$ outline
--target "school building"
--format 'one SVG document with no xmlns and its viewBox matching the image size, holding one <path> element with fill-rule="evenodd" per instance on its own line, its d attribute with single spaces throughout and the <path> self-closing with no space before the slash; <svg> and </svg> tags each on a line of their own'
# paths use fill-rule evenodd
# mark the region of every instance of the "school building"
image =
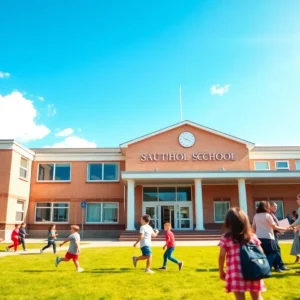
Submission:
<svg viewBox="0 0 300 300">
<path fill-rule="evenodd" d="M 49 224 L 56 223 L 61 235 L 66 235 L 70 224 L 84 225 L 84 238 L 103 237 L 119 237 L 121 233 L 138 229 L 140 216 L 146 213 L 151 215 L 153 228 L 162 229 L 165 222 L 170 222 L 175 230 L 184 232 L 199 231 L 203 232 L 220 229 L 226 212 L 231 206 L 240 206 L 252 218 L 255 211 L 256 203 L 262 200 L 272 200 L 278 203 L 278 219 L 282 218 L 296 209 L 296 196 L 300 191 L 300 147 L 261 147 L 247 141 L 189 121 L 184 121 L 166 128 L 143 136 L 122 144 L 117 148 L 71 149 L 56 149 L 52 148 L 28 149 L 13 140 L 0 140 L 0 237 L 8 240 L 15 223 L 26 222 L 31 237 L 45 237 Z"/>
</svg>

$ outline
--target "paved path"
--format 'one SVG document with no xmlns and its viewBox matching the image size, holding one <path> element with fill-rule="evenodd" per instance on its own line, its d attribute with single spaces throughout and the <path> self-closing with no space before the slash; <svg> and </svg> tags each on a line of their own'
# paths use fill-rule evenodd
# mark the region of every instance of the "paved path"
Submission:
<svg viewBox="0 0 300 300">
<path fill-rule="evenodd" d="M 114 247 L 132 247 L 134 242 L 121 242 L 117 240 L 113 240 L 109 241 L 105 240 L 83 240 L 80 249 L 89 248 Z M 215 240 L 216 241 L 177 241 L 176 244 L 178 246 L 189 246 L 189 247 L 193 246 L 197 247 L 206 246 L 217 246 L 219 241 Z M 38 254 L 40 253 L 40 249 L 31 249 L 25 252 L 21 250 L 14 252 L 0 252 L 0 257 L 11 256 L 15 255 Z M 37 244 L 48 244 L 44 239 L 27 239 L 26 241 L 28 245 L 32 243 Z M 155 248 L 157 246 L 162 247 L 165 243 L 162 241 L 153 241 L 152 244 Z M 56 251 L 65 251 L 69 248 L 66 246 L 60 247 L 58 246 Z M 292 243 L 292 240 L 284 240 L 280 242 L 283 244 L 288 244 Z M 47 252 L 52 252 L 52 248 L 49 248 L 44 251 Z M 61 243 L 58 239 L 57 244 Z M 2 244 L 4 243 L 0 243 L 0 245 Z"/>
</svg>

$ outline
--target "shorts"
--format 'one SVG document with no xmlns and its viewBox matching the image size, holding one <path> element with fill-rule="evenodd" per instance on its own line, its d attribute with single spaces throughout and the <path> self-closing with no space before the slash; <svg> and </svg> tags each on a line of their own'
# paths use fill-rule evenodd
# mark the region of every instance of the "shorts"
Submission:
<svg viewBox="0 0 300 300">
<path fill-rule="evenodd" d="M 144 256 L 151 256 L 152 254 L 151 248 L 149 246 L 145 246 L 141 248 L 142 254 Z"/>
<path fill-rule="evenodd" d="M 79 255 L 77 254 L 73 254 L 68 252 L 65 254 L 65 258 L 69 260 L 71 260 L 71 258 L 74 262 L 78 260 L 79 259 Z"/>
</svg>

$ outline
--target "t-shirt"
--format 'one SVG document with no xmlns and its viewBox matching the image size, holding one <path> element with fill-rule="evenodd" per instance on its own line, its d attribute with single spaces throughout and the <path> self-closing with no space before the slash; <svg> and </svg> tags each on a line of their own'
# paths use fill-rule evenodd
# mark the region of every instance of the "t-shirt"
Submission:
<svg viewBox="0 0 300 300">
<path fill-rule="evenodd" d="M 271 226 L 276 224 L 274 220 L 270 214 L 268 213 L 257 213 L 254 217 L 253 222 L 253 226 L 257 227 L 256 228 L 256 236 L 260 239 L 270 239 L 274 240 L 275 239 L 274 235 L 274 231 L 272 227 Z"/>
<path fill-rule="evenodd" d="M 145 246 L 151 246 L 151 241 L 152 235 L 154 232 L 151 226 L 147 224 L 148 225 L 142 225 L 140 228 L 140 233 L 143 234 L 143 237 L 140 242 L 140 248 L 141 248 Z"/>
<path fill-rule="evenodd" d="M 167 248 L 171 248 L 175 247 L 175 238 L 173 232 L 170 230 L 168 230 L 167 232 L 166 230 L 165 237 Z"/>
<path fill-rule="evenodd" d="M 57 238 L 55 236 L 56 232 L 54 229 L 53 231 L 49 231 L 48 236 L 48 241 L 53 241 Z"/>
<path fill-rule="evenodd" d="M 77 241 L 79 245 L 80 241 L 80 237 L 79 233 L 74 233 L 69 236 L 70 242 L 68 252 L 72 254 L 79 254 L 79 248 L 77 249 L 75 242 Z"/>
</svg>

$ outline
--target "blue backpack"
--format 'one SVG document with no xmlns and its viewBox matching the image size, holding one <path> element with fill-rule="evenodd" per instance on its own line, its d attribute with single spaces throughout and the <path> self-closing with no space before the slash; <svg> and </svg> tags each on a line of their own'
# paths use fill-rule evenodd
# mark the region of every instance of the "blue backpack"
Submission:
<svg viewBox="0 0 300 300">
<path fill-rule="evenodd" d="M 267 259 L 266 255 L 260 251 L 259 247 L 253 243 L 250 242 L 245 244 L 241 245 L 240 252 L 240 256 L 242 273 L 244 280 L 253 281 L 262 279 L 267 278 L 271 276 L 271 269 Z"/>
</svg>

